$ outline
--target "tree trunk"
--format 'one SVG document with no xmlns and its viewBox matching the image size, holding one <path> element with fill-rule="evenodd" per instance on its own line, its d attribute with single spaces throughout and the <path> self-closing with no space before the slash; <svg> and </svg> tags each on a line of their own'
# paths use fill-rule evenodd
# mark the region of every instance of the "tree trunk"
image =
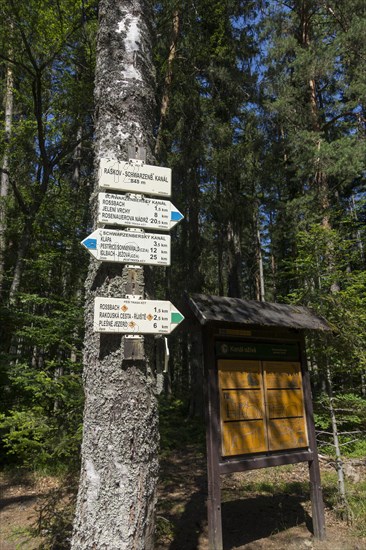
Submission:
<svg viewBox="0 0 366 550">
<path fill-rule="evenodd" d="M 327 390 L 329 410 L 330 415 L 335 453 L 336 457 L 335 461 L 335 465 L 338 481 L 338 492 L 341 506 L 344 511 L 347 521 L 351 521 L 351 512 L 347 501 L 346 494 L 345 481 L 342 457 L 341 455 L 338 430 L 338 426 L 334 404 L 332 381 L 331 373 L 328 361 L 326 357 L 326 370 Z"/>
<path fill-rule="evenodd" d="M 259 301 L 264 301 L 265 297 L 264 280 L 263 259 L 261 243 L 261 238 L 259 224 L 259 213 L 254 213 L 255 245 L 256 265 L 255 276 L 256 298 Z"/>
<path fill-rule="evenodd" d="M 238 231 L 234 226 L 233 222 L 229 220 L 227 227 L 227 240 L 228 272 L 228 296 L 233 297 L 242 298 L 242 293 L 241 277 L 242 261 L 240 235 Z"/>
<path fill-rule="evenodd" d="M 127 340 L 118 334 L 101 334 L 93 331 L 93 308 L 95 296 L 125 297 L 132 280 L 136 294 L 143 294 L 144 284 L 143 270 L 138 268 L 132 270 L 120 265 L 101 264 L 91 260 L 86 282 L 84 376 L 85 401 L 81 475 L 72 543 L 72 549 L 153 550 L 154 514 L 158 468 L 158 420 L 154 381 L 141 345 L 139 354 L 140 359 L 126 360 Z M 152 12 L 149 0 L 101 0 L 99 7 L 100 22 L 97 45 L 96 90 L 96 169 L 101 157 L 127 160 L 129 146 L 146 147 L 150 162 L 153 141 L 152 132 L 154 117 L 154 82 L 151 55 L 151 32 Z"/>
<path fill-rule="evenodd" d="M 9 177 L 8 173 L 9 165 L 9 154 L 6 148 L 2 162 L 0 197 L 0 295 L 1 297 L 3 284 L 5 265 L 5 260 L 6 240 L 5 235 L 7 223 L 6 220 L 6 206 L 5 202 L 9 192 Z M 12 67 L 10 65 L 7 67 L 6 78 L 5 105 L 5 123 L 4 134 L 5 142 L 8 143 L 10 139 L 11 134 L 13 111 L 13 93 L 14 79 Z"/>
<path fill-rule="evenodd" d="M 24 264 L 24 260 L 28 251 L 31 240 L 32 229 L 33 219 L 29 218 L 26 218 L 24 224 L 23 231 L 18 245 L 17 256 L 13 276 L 13 278 L 9 293 L 9 303 L 14 305 L 20 286 L 22 273 Z"/>
<path fill-rule="evenodd" d="M 163 134 L 166 120 L 168 114 L 170 103 L 172 80 L 173 82 L 173 65 L 176 55 L 179 32 L 180 14 L 178 9 L 175 9 L 173 13 L 172 30 L 172 38 L 167 63 L 167 69 L 164 82 L 163 96 L 162 97 L 160 112 L 160 118 L 156 141 L 155 152 L 157 159 L 161 158 L 164 142 L 164 138 Z"/>
<path fill-rule="evenodd" d="M 261 243 L 261 236 L 259 228 L 257 228 L 257 247 L 258 263 L 259 289 L 259 300 L 264 302 L 265 298 L 264 274 L 263 261 L 263 257 Z"/>
</svg>

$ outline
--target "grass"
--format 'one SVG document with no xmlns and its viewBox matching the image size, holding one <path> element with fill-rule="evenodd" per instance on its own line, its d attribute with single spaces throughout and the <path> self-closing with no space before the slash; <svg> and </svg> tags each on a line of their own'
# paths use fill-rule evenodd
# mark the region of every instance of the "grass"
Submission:
<svg viewBox="0 0 366 550">
<path fill-rule="evenodd" d="M 366 481 L 357 484 L 353 484 L 353 486 L 348 488 L 348 501 L 352 511 L 354 520 L 353 527 L 355 533 L 359 536 L 366 536 Z"/>
</svg>

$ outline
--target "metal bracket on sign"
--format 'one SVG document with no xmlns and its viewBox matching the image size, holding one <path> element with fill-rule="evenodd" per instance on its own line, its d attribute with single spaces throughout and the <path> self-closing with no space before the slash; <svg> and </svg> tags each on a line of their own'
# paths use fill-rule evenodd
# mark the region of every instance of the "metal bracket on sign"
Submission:
<svg viewBox="0 0 366 550">
<path fill-rule="evenodd" d="M 126 227 L 128 228 L 124 228 L 125 233 L 126 232 L 140 233 L 144 233 L 146 232 L 142 229 L 133 227 Z"/>
<path fill-rule="evenodd" d="M 141 146 L 133 145 L 128 145 L 128 155 L 129 159 L 134 160 L 140 160 L 144 163 L 146 163 L 146 148 Z"/>
<path fill-rule="evenodd" d="M 144 194 L 138 193 L 126 193 L 124 196 L 129 199 L 137 201 L 142 201 L 146 200 L 146 198 Z"/>
<path fill-rule="evenodd" d="M 164 374 L 168 373 L 168 365 L 170 356 L 170 352 L 168 344 L 168 338 L 166 337 L 164 337 L 165 350 L 164 359 L 164 368 L 163 372 Z"/>
</svg>

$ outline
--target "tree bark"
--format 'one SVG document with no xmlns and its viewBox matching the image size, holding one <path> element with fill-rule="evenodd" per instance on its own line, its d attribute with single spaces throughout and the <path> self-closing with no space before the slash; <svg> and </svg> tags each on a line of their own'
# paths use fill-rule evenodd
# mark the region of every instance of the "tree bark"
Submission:
<svg viewBox="0 0 366 550">
<path fill-rule="evenodd" d="M 93 331 L 93 309 L 95 296 L 120 297 L 126 295 L 132 279 L 136 294 L 143 293 L 144 285 L 143 269 L 137 268 L 132 271 L 121 265 L 100 264 L 91 259 L 86 285 L 84 375 L 85 404 L 81 475 L 72 545 L 72 549 L 151 550 L 153 546 L 155 496 L 158 471 L 158 420 L 154 378 L 142 349 L 139 360 L 126 360 L 126 339 L 117 334 L 101 334 Z M 98 35 L 95 97 L 96 101 L 96 169 L 101 157 L 127 160 L 129 145 L 145 147 L 150 161 L 153 142 L 152 130 L 154 117 L 154 78 L 151 56 L 151 29 L 152 13 L 150 0 L 101 0 L 99 8 L 99 30 Z"/>
<path fill-rule="evenodd" d="M 227 240 L 228 272 L 227 280 L 228 282 L 228 296 L 240 298 L 242 297 L 242 288 L 241 281 L 242 257 L 241 250 L 240 233 L 231 220 L 228 221 L 227 228 Z"/>
<path fill-rule="evenodd" d="M 173 78 L 173 66 L 176 55 L 180 23 L 180 14 L 178 9 L 175 9 L 173 13 L 172 30 L 172 38 L 167 63 L 167 69 L 164 82 L 163 96 L 162 97 L 160 112 L 160 118 L 156 141 L 155 152 L 157 159 L 161 157 L 164 141 L 163 133 L 167 116 L 169 111 L 171 93 L 171 89 Z"/>
<path fill-rule="evenodd" d="M 326 358 L 326 370 L 327 390 L 329 410 L 332 428 L 333 442 L 335 449 L 335 453 L 336 457 L 335 462 L 335 468 L 337 473 L 338 483 L 338 491 L 340 503 L 344 511 L 347 522 L 351 521 L 351 511 L 346 497 L 346 493 L 344 471 L 339 439 L 338 425 L 334 403 L 332 379 L 328 358 Z"/>
<path fill-rule="evenodd" d="M 28 251 L 31 240 L 33 222 L 33 218 L 27 217 L 25 220 L 23 229 L 18 246 L 16 261 L 14 270 L 13 275 L 12 283 L 9 292 L 9 303 L 14 304 L 16 300 L 16 296 L 19 291 L 24 264 L 24 260 Z"/>
<path fill-rule="evenodd" d="M 9 192 L 9 177 L 8 173 L 9 167 L 9 154 L 7 149 L 6 149 L 3 157 L 2 164 L 0 194 L 0 297 L 2 293 L 5 265 L 5 260 L 6 240 L 5 236 L 7 223 L 6 218 L 6 206 L 5 202 Z M 10 139 L 11 135 L 13 111 L 13 95 L 14 79 L 12 66 L 7 66 L 6 79 L 5 104 L 5 123 L 4 132 L 5 142 L 8 143 Z"/>
<path fill-rule="evenodd" d="M 254 220 L 255 242 L 256 270 L 255 275 L 256 300 L 260 301 L 264 301 L 265 297 L 264 277 L 263 260 L 261 241 L 261 237 L 259 223 L 259 211 L 254 213 Z"/>
</svg>

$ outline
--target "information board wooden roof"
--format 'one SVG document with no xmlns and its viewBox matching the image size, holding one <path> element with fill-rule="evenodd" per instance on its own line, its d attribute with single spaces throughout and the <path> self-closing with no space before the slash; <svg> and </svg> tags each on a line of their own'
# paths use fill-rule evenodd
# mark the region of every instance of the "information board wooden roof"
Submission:
<svg viewBox="0 0 366 550">
<path fill-rule="evenodd" d="M 322 318 L 316 315 L 306 308 L 302 306 L 244 300 L 237 298 L 222 297 L 199 294 L 193 294 L 189 296 L 189 304 L 195 316 L 202 325 L 210 323 L 235 323 L 243 325 L 248 325 L 268 327 L 289 328 L 304 330 L 307 329 L 311 330 L 330 331 L 332 330 L 328 323 Z"/>
</svg>

